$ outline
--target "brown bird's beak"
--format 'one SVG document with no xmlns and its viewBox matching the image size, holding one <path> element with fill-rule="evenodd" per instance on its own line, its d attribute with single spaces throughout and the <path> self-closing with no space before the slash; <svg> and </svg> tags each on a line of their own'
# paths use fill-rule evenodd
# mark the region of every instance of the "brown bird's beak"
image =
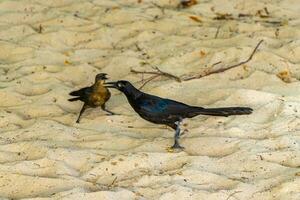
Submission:
<svg viewBox="0 0 300 200">
<path fill-rule="evenodd" d="M 109 78 L 108 79 L 107 74 L 104 74 L 103 79 L 104 80 L 108 80 Z"/>
<path fill-rule="evenodd" d="M 117 82 L 107 82 L 103 85 L 108 88 L 113 88 L 118 89 L 117 84 Z"/>
</svg>

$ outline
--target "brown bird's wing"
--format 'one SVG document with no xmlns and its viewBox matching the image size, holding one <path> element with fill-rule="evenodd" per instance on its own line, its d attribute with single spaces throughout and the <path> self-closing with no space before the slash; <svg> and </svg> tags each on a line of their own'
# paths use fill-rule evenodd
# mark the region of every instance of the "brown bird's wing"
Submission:
<svg viewBox="0 0 300 200">
<path fill-rule="evenodd" d="M 78 90 L 70 92 L 69 95 L 74 96 L 80 96 L 82 97 L 91 93 L 92 93 L 92 88 L 90 87 L 84 87 L 86 88 L 82 88 Z"/>
</svg>

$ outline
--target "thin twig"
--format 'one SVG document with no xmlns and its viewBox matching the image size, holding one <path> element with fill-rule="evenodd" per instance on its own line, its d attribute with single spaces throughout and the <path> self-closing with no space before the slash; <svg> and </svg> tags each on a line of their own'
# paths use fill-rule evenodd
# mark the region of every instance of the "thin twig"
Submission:
<svg viewBox="0 0 300 200">
<path fill-rule="evenodd" d="M 130 72 L 137 74 L 148 74 L 161 75 L 159 72 L 151 71 L 140 71 L 133 69 L 131 69 Z"/>
<path fill-rule="evenodd" d="M 263 41 L 262 39 L 256 46 L 255 48 L 247 60 L 241 62 L 230 66 L 228 67 L 223 68 L 215 70 L 208 70 L 203 72 L 203 73 L 190 77 L 188 77 L 181 80 L 186 81 L 194 79 L 202 78 L 202 77 L 217 73 L 220 73 L 228 70 L 239 66 L 245 64 L 251 60 L 256 52 L 258 48 L 261 44 Z"/>
<path fill-rule="evenodd" d="M 164 13 L 165 15 L 165 8 L 164 7 L 152 2 L 151 4 L 156 7 L 160 9 L 163 15 Z"/>
<path fill-rule="evenodd" d="M 138 51 L 142 51 L 142 50 L 138 45 L 136 42 L 135 45 Z"/>
<path fill-rule="evenodd" d="M 157 71 L 140 71 L 132 69 L 131 70 L 132 73 L 141 74 L 149 74 L 163 76 L 174 79 L 179 82 L 181 82 L 181 79 L 178 77 L 169 73 L 161 71 L 158 67 L 151 67 Z"/>
<path fill-rule="evenodd" d="M 139 88 L 140 91 L 146 84 L 147 84 L 151 81 L 160 76 L 161 75 L 154 75 L 152 76 L 145 81 Z"/>
<path fill-rule="evenodd" d="M 221 26 L 218 26 L 216 33 L 214 38 L 217 39 Z"/>
<path fill-rule="evenodd" d="M 237 198 L 233 196 L 236 194 L 241 192 L 243 191 L 236 191 L 232 193 L 227 197 L 227 199 L 225 200 L 228 200 L 232 197 Z"/>
<path fill-rule="evenodd" d="M 158 73 L 159 71 L 161 75 L 164 76 L 175 79 L 177 82 L 181 82 L 181 79 L 178 77 L 169 73 L 161 71 L 158 67 L 151 67 L 154 69 L 158 71 Z"/>
<path fill-rule="evenodd" d="M 113 180 L 111 184 L 109 185 L 108 186 L 108 187 L 112 187 L 116 181 L 117 179 L 117 175 Z"/>
<path fill-rule="evenodd" d="M 222 61 L 218 61 L 220 62 L 217 62 L 211 65 L 213 66 L 217 65 L 221 63 L 222 63 Z"/>
</svg>

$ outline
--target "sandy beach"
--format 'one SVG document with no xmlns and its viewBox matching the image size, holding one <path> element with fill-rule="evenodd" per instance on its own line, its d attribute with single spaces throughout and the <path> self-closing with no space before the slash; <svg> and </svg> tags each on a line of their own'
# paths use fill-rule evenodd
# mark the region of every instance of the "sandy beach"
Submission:
<svg viewBox="0 0 300 200">
<path fill-rule="evenodd" d="M 65 199 L 76 200 L 179 200 L 300 200 L 300 4 L 298 0 L 197 0 L 194 5 L 179 5 L 180 0 L 25 0 L 21 1 L 1 0 L 0 8 L 0 200 L 18 199 L 35 200 Z M 107 73 L 111 80 L 126 79 L 148 93 L 203 107 L 249 106 L 255 111 L 250 115 L 224 117 L 200 116 L 183 121 L 185 132 L 180 141 L 185 148 L 183 151 L 168 152 L 166 148 L 173 144 L 174 131 L 166 126 L 152 124 L 140 118 L 131 108 L 123 94 L 112 89 L 112 96 L 105 106 L 119 115 L 109 116 L 99 108 L 89 109 L 84 113 L 79 124 L 75 123 L 82 103 L 68 101 L 69 92 L 93 84 L 96 73 Z M 138 73 L 147 71 L 157 74 Z"/>
</svg>

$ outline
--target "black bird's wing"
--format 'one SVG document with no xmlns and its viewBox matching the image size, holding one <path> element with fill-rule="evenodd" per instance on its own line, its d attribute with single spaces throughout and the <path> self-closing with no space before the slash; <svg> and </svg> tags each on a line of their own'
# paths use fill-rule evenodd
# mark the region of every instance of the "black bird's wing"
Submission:
<svg viewBox="0 0 300 200">
<path fill-rule="evenodd" d="M 143 118 L 154 123 L 165 124 L 172 124 L 177 121 L 181 118 L 185 118 L 187 114 L 191 112 L 193 107 L 186 105 L 186 104 L 169 99 L 161 98 L 153 95 L 145 94 L 145 93 L 130 105 L 132 105 L 132 106 L 139 115 Z"/>
<path fill-rule="evenodd" d="M 169 99 L 166 99 L 151 95 L 151 99 L 147 94 L 148 97 L 141 98 L 139 101 L 140 108 L 144 111 L 148 112 L 157 113 L 164 115 L 174 114 L 181 113 L 187 110 L 190 106 L 186 105 L 186 104 Z"/>
</svg>

